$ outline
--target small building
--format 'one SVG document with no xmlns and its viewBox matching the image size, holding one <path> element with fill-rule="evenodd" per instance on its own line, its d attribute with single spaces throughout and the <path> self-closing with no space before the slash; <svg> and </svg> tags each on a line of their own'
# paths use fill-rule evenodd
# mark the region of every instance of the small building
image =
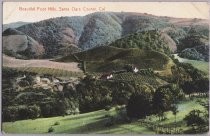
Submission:
<svg viewBox="0 0 210 136">
<path fill-rule="evenodd" d="M 56 85 L 54 85 L 53 88 L 54 91 L 63 91 L 63 87 L 64 88 L 62 85 L 58 84 Z"/>
<path fill-rule="evenodd" d="M 113 77 L 112 73 L 106 73 L 108 74 L 104 74 L 99 78 L 102 79 L 108 79 L 106 80 L 111 79 L 113 78 Z"/>
<path fill-rule="evenodd" d="M 52 82 L 56 84 L 58 84 L 60 81 L 56 78 L 52 78 Z"/>
<path fill-rule="evenodd" d="M 50 80 L 47 78 L 42 78 L 41 80 L 42 84 L 50 84 Z"/>
<path fill-rule="evenodd" d="M 36 76 L 35 81 L 37 84 L 41 82 L 41 80 L 40 76 Z"/>
<path fill-rule="evenodd" d="M 138 68 L 134 67 L 133 70 L 134 73 L 137 73 L 139 71 Z"/>
<path fill-rule="evenodd" d="M 18 77 L 16 80 L 16 82 L 19 82 L 27 77 L 25 75 L 24 73 L 23 77 Z"/>
</svg>

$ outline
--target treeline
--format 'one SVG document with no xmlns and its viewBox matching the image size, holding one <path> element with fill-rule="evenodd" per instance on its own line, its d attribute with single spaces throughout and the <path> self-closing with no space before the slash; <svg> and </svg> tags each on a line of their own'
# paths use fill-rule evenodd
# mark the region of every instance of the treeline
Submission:
<svg viewBox="0 0 210 136">
<path fill-rule="evenodd" d="M 164 112 L 167 111 L 171 110 L 172 111 L 177 110 L 177 106 L 178 102 L 184 98 L 184 94 L 182 89 L 177 85 L 173 84 L 167 84 L 169 85 L 162 86 L 155 90 L 155 92 L 152 92 L 152 90 L 141 88 L 141 91 L 137 93 L 133 93 L 130 98 L 128 102 L 128 104 L 126 108 L 127 110 L 127 115 L 132 118 L 144 118 L 149 115 L 153 114 L 157 114 L 160 118 L 160 119 L 164 117 Z"/>
<path fill-rule="evenodd" d="M 120 48 L 137 48 L 149 50 L 153 50 L 161 52 L 164 52 L 166 54 L 170 54 L 171 52 L 171 51 L 166 41 L 162 38 L 161 33 L 157 30 L 153 30 L 149 31 L 145 31 L 140 33 L 134 33 L 122 38 L 117 40 L 109 45 L 112 46 Z"/>
<path fill-rule="evenodd" d="M 190 64 L 186 63 L 181 63 L 176 59 L 173 58 L 173 59 L 176 64 L 176 65 L 171 68 L 171 70 L 173 75 L 170 82 L 176 83 L 177 84 L 183 89 L 184 93 L 189 95 L 195 93 L 202 94 L 206 94 L 207 96 L 209 89 L 209 80 L 208 75 L 207 75 L 203 72 L 197 69 Z"/>
</svg>

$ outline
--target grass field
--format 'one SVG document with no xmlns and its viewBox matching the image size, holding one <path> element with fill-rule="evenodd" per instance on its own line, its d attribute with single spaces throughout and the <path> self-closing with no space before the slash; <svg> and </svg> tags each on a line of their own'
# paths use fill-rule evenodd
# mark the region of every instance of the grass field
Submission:
<svg viewBox="0 0 210 136">
<path fill-rule="evenodd" d="M 181 62 L 186 63 L 190 63 L 191 64 L 196 68 L 206 73 L 207 74 L 209 74 L 209 62 L 204 61 L 192 60 L 187 59 L 183 58 L 181 58 L 176 54 L 174 54 L 175 58 L 177 59 Z"/>
<path fill-rule="evenodd" d="M 83 114 L 66 116 L 62 116 L 49 118 L 41 118 L 33 120 L 25 120 L 13 122 L 7 122 L 3 123 L 3 131 L 6 133 L 48 133 L 48 129 L 51 127 L 55 128 L 53 133 L 90 133 L 107 134 L 111 133 L 112 134 L 125 134 L 127 133 L 132 134 L 130 133 L 137 134 L 155 134 L 155 133 L 152 129 L 145 125 L 140 124 L 139 121 L 134 121 L 130 123 L 120 122 L 122 123 L 119 122 L 109 127 L 105 125 L 107 121 L 108 121 L 110 116 L 114 116 L 112 117 L 118 116 L 119 110 L 116 110 L 116 108 L 112 108 L 112 109 L 108 111 L 102 110 L 97 111 Z M 199 105 L 196 101 L 199 99 L 197 98 L 193 99 L 195 100 L 190 100 L 183 102 L 178 105 L 177 122 L 178 124 L 182 124 L 182 129 L 186 129 L 188 128 L 184 126 L 182 121 L 186 114 L 188 114 L 191 110 L 196 109 L 203 109 L 203 107 Z M 159 121 L 157 116 L 152 115 L 148 117 L 152 119 L 149 121 L 155 124 L 163 125 L 167 126 L 170 125 L 174 123 L 174 117 L 172 113 L 167 111 L 166 116 L 168 119 L 163 121 Z M 54 125 L 55 121 L 61 123 L 58 125 Z M 208 99 L 203 98 L 207 101 Z"/>
</svg>

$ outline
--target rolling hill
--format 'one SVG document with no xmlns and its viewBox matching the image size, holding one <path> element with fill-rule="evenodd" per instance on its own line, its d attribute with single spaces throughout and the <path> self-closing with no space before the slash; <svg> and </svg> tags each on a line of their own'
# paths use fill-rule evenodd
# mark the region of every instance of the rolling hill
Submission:
<svg viewBox="0 0 210 136">
<path fill-rule="evenodd" d="M 108 45 L 116 40 L 126 36 L 130 34 L 137 33 L 145 31 L 149 31 L 158 29 L 159 31 L 163 32 L 163 37 L 168 40 L 170 47 L 174 50 L 176 50 L 174 42 L 177 44 L 180 38 L 180 34 L 184 33 L 189 30 L 190 27 L 195 27 L 199 32 L 208 37 L 208 20 L 196 19 L 184 19 L 167 17 L 163 17 L 155 16 L 148 14 L 133 13 L 123 12 L 118 13 L 112 12 L 97 12 L 84 16 L 61 17 L 44 20 L 39 22 L 31 23 L 26 24 L 16 28 L 15 29 L 30 37 L 35 41 L 41 45 L 43 45 L 44 51 L 42 58 L 54 58 L 58 56 L 63 56 L 83 50 L 87 50 L 93 48 L 97 46 Z M 4 47 L 9 46 L 10 43 L 4 43 L 3 45 Z M 166 28 L 172 30 L 174 31 L 166 31 Z M 10 41 L 14 41 L 12 38 Z"/>
<path fill-rule="evenodd" d="M 122 70 L 126 64 L 130 64 L 134 65 L 140 69 L 148 68 L 152 68 L 155 70 L 162 70 L 166 69 L 170 61 L 170 58 L 164 54 L 153 50 L 146 50 L 135 48 L 131 48 L 127 49 L 114 47 L 110 46 L 101 46 L 92 49 L 64 57 L 56 60 L 56 61 L 63 62 L 81 62 L 85 63 L 87 72 L 108 72 Z"/>
<path fill-rule="evenodd" d="M 2 35 L 3 37 L 3 53 L 4 53 L 11 56 L 23 59 L 28 58 L 37 58 L 42 57 L 43 53 L 44 55 L 45 50 L 42 44 L 39 43 L 29 36 L 15 29 L 9 28 L 8 29 L 4 31 Z"/>
</svg>

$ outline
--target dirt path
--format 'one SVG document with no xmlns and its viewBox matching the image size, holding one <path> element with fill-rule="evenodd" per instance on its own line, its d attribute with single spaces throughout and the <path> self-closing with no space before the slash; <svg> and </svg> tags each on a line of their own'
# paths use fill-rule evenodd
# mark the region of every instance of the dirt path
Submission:
<svg viewBox="0 0 210 136">
<path fill-rule="evenodd" d="M 64 70 L 76 72 L 82 72 L 82 70 L 78 67 L 78 63 L 74 62 L 66 63 L 60 62 L 56 62 L 45 59 L 43 60 L 38 60 L 34 59 L 30 60 L 24 60 L 18 59 L 4 55 L 3 56 L 3 66 L 10 67 L 38 67 L 51 68 Z"/>
</svg>

